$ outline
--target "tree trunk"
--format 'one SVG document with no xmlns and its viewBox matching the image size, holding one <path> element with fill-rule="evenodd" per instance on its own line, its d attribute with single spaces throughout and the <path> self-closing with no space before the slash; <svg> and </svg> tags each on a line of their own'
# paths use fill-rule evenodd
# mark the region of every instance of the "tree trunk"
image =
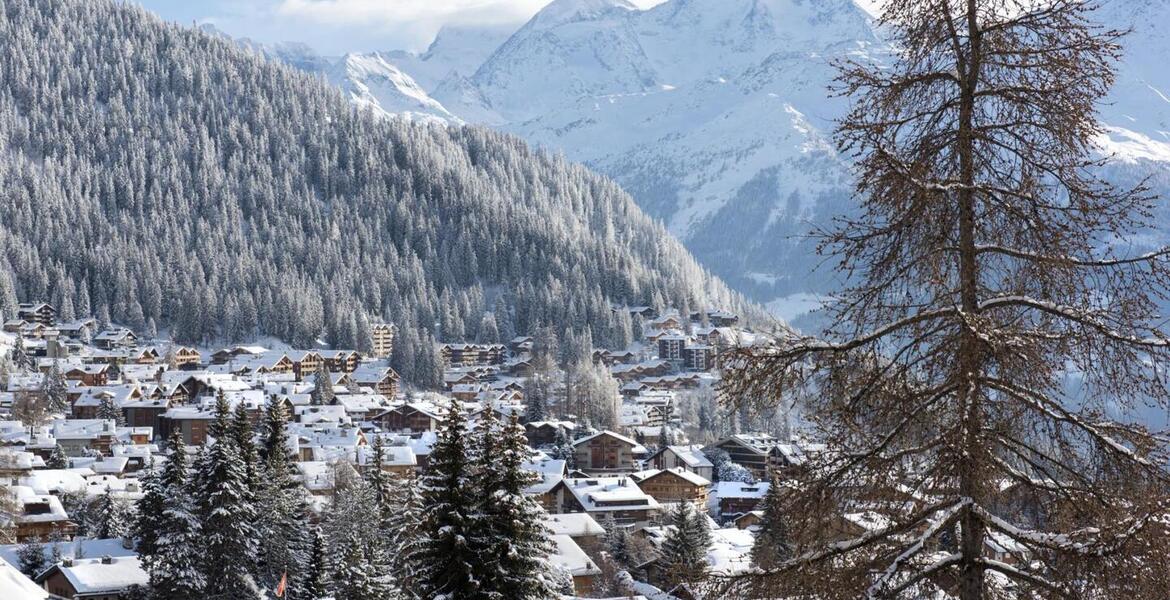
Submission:
<svg viewBox="0 0 1170 600">
<path fill-rule="evenodd" d="M 978 312 L 978 286 L 979 278 L 975 238 L 976 232 L 974 142 L 974 114 L 980 64 L 980 43 L 975 0 L 967 0 L 968 51 L 965 58 L 957 38 L 956 47 L 961 82 L 958 147 L 962 188 L 958 194 L 959 210 L 959 242 L 958 247 L 960 298 L 963 313 L 973 318 Z M 980 341 L 969 327 L 962 334 L 956 357 L 960 385 L 959 398 L 962 422 L 959 473 L 960 495 L 978 504 L 980 487 L 977 456 L 980 452 L 979 430 L 981 426 L 978 380 L 982 368 Z M 982 553 L 983 537 L 982 527 L 972 509 L 968 507 L 963 512 L 960 522 L 961 531 L 959 552 L 962 558 L 959 586 L 960 600 L 983 600 L 983 572 L 978 560 Z"/>
</svg>

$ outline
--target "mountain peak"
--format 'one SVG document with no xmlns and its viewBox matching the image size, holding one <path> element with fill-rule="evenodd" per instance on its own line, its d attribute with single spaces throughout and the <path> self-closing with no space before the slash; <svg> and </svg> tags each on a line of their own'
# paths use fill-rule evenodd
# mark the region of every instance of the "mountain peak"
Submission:
<svg viewBox="0 0 1170 600">
<path fill-rule="evenodd" d="M 549 28 L 576 21 L 594 20 L 599 17 L 615 11 L 639 11 L 638 7 L 627 0 L 554 0 L 532 18 L 526 26 L 528 28 Z"/>
</svg>

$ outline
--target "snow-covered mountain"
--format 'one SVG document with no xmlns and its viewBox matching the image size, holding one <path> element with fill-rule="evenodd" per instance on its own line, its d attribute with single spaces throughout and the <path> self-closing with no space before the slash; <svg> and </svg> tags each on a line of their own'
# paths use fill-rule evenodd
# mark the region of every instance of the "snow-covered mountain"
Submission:
<svg viewBox="0 0 1170 600">
<path fill-rule="evenodd" d="M 426 54 L 386 53 L 386 60 L 413 76 L 429 98 L 460 119 L 509 131 L 586 163 L 620 182 L 650 214 L 663 220 L 704 264 L 737 288 L 771 304 L 779 314 L 791 318 L 815 304 L 817 296 L 838 286 L 815 253 L 807 232 L 852 207 L 848 167 L 829 142 L 834 120 L 846 111 L 846 100 L 828 95 L 835 57 L 885 51 L 866 11 L 850 0 L 671 0 L 645 11 L 625 0 L 556 0 L 508 37 L 495 30 L 467 28 L 442 32 Z M 1098 18 L 1116 28 L 1133 27 L 1112 103 L 1101 110 L 1110 133 L 1101 140 L 1102 149 L 1117 156 L 1111 175 L 1124 182 L 1151 175 L 1159 191 L 1170 192 L 1170 79 L 1163 63 L 1170 54 L 1170 36 L 1159 24 L 1170 23 L 1170 0 L 1109 0 Z M 341 85 L 353 88 L 365 80 L 358 71 Z"/>
<path fill-rule="evenodd" d="M 453 115 L 440 103 L 434 99 L 410 76 L 388 61 L 380 53 L 348 54 L 328 72 L 329 79 L 341 87 L 355 104 L 378 112 L 390 114 L 411 120 L 435 121 L 449 123 L 462 123 L 460 119 Z"/>
<path fill-rule="evenodd" d="M 846 105 L 840 100 L 825 98 L 835 57 L 871 51 L 878 44 L 866 13 L 847 0 L 673 0 L 644 11 L 623 0 L 556 0 L 516 32 L 469 77 L 447 79 L 431 93 L 455 115 L 520 134 L 532 142 L 559 149 L 615 178 L 634 195 L 645 210 L 664 220 L 704 263 L 737 287 L 760 299 L 797 298 L 831 288 L 831 283 L 806 276 L 813 265 L 812 244 L 805 237 L 810 222 L 820 222 L 846 208 L 849 196 L 847 172 L 824 133 Z"/>
</svg>

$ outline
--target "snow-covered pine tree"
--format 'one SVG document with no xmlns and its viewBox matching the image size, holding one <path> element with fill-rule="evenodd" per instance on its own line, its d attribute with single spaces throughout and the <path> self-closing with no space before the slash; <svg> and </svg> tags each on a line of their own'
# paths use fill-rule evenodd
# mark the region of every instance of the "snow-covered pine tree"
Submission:
<svg viewBox="0 0 1170 600">
<path fill-rule="evenodd" d="M 375 545 L 370 545 L 367 540 L 360 540 L 356 532 L 351 531 L 349 536 L 341 547 L 343 551 L 338 557 L 332 577 L 333 585 L 333 595 L 336 600 L 359 600 L 384 599 L 389 597 L 388 575 L 385 571 L 384 559 L 377 555 L 382 551 Z"/>
<path fill-rule="evenodd" d="M 46 556 L 44 544 L 36 540 L 25 542 L 17 549 L 18 567 L 23 574 L 31 579 L 34 578 L 50 566 Z"/>
<path fill-rule="evenodd" d="M 249 503 L 250 494 L 247 478 L 247 466 L 241 458 L 234 434 L 231 413 L 226 399 L 222 392 L 217 395 L 214 420 L 209 431 L 214 441 L 202 457 L 195 483 L 204 554 L 203 568 L 206 579 L 206 598 L 219 600 L 256 598 L 261 595 L 253 572 L 256 560 L 257 544 L 255 507 Z"/>
<path fill-rule="evenodd" d="M 785 512 L 781 492 L 784 487 L 779 477 L 773 476 L 767 493 L 764 499 L 764 513 L 751 553 L 752 565 L 766 571 L 788 560 L 792 554 L 792 543 L 785 522 L 788 516 Z"/>
<path fill-rule="evenodd" d="M 153 502 L 140 510 L 140 520 L 152 520 L 154 541 L 152 546 L 145 546 L 140 555 L 148 575 L 153 596 L 157 600 L 201 600 L 204 596 L 205 578 L 204 561 L 204 542 L 193 491 L 200 486 L 191 479 L 184 443 L 180 432 L 175 428 L 169 442 L 170 454 L 158 477 L 157 485 L 162 495 L 159 512 L 152 514 Z"/>
<path fill-rule="evenodd" d="M 153 555 L 157 550 L 159 516 L 164 511 L 165 493 L 160 481 L 160 475 L 155 468 L 155 464 L 152 459 L 138 476 L 143 495 L 136 503 L 136 517 L 131 527 L 130 534 L 135 541 L 135 549 L 140 556 Z"/>
<path fill-rule="evenodd" d="M 264 412 L 262 453 L 263 457 L 261 483 L 257 491 L 260 510 L 258 526 L 260 543 L 258 559 L 261 584 L 270 589 L 276 586 L 282 576 L 287 576 L 288 598 L 304 598 L 308 592 L 308 574 L 313 533 L 310 527 L 310 509 L 304 488 L 295 478 L 295 470 L 288 447 L 287 414 L 283 403 L 273 397 L 267 404 Z"/>
<path fill-rule="evenodd" d="M 492 466 L 485 470 L 492 474 L 481 479 L 493 486 L 482 491 L 484 497 L 483 518 L 488 525 L 483 529 L 489 533 L 486 557 L 491 557 L 494 568 L 481 578 L 481 589 L 490 598 L 526 600 L 550 600 L 558 597 L 557 581 L 552 572 L 554 568 L 548 557 L 555 551 L 550 532 L 544 524 L 545 511 L 542 506 L 523 492 L 539 478 L 533 473 L 523 468 L 523 463 L 531 457 L 524 430 L 514 413 L 500 433 L 490 428 L 477 429 L 477 433 L 491 437 L 500 436 L 491 458 Z M 492 564 L 486 561 L 482 565 Z"/>
<path fill-rule="evenodd" d="M 246 503 L 252 505 L 256 500 L 260 486 L 260 465 L 255 440 L 255 431 L 250 416 L 247 411 L 244 402 L 239 402 L 235 407 L 231 424 L 232 430 L 231 434 L 241 463 L 245 474 Z"/>
<path fill-rule="evenodd" d="M 69 465 L 68 457 L 65 452 L 63 447 L 58 442 L 46 462 L 46 467 L 50 469 L 66 469 Z"/>
<path fill-rule="evenodd" d="M 96 415 L 98 419 L 102 419 L 113 420 L 117 427 L 125 427 L 125 416 L 121 408 L 116 405 L 111 394 L 103 394 L 96 410 Z"/>
<path fill-rule="evenodd" d="M 635 567 L 629 532 L 627 528 L 618 524 L 611 513 L 607 513 L 602 525 L 606 532 L 604 539 L 605 549 L 611 559 L 621 568 L 628 569 Z"/>
<path fill-rule="evenodd" d="M 708 568 L 707 555 L 711 539 L 711 535 L 703 515 L 694 509 L 692 503 L 683 501 L 677 504 L 670 514 L 670 529 L 662 545 L 659 560 L 663 578 L 670 586 L 699 583 L 706 578 Z"/>
<path fill-rule="evenodd" d="M 318 406 L 332 404 L 335 397 L 330 373 L 326 368 L 324 362 L 320 362 L 316 370 L 314 377 L 314 384 L 310 396 L 310 404 Z"/>
<path fill-rule="evenodd" d="M 363 590 L 378 590 L 377 594 L 368 597 L 383 598 L 392 593 L 394 589 L 385 540 L 382 533 L 380 516 L 372 488 L 353 468 L 349 462 L 339 462 L 334 465 L 335 483 L 332 504 L 324 525 L 332 569 L 331 578 L 335 595 Z M 360 585 L 346 581 L 354 576 L 352 561 L 360 561 L 362 569 L 368 572 L 368 576 L 362 578 Z"/>
<path fill-rule="evenodd" d="M 429 466 L 420 483 L 423 505 L 428 508 L 424 516 L 420 545 L 410 558 L 417 570 L 415 574 L 419 595 L 424 598 L 444 597 L 449 600 L 472 600 L 480 597 L 479 582 L 475 579 L 476 562 L 481 558 L 469 542 L 477 514 L 477 489 L 472 478 L 465 419 L 457 402 L 452 400 L 443 426 L 429 458 Z"/>
<path fill-rule="evenodd" d="M 95 506 L 96 526 L 92 533 L 96 538 L 105 539 L 120 538 L 129 533 L 131 524 L 127 519 L 128 509 L 124 502 L 116 498 L 108 486 L 104 493 L 100 495 Z"/>
<path fill-rule="evenodd" d="M 305 566 L 304 581 L 301 592 L 296 598 L 302 598 L 306 600 L 316 600 L 326 597 L 328 593 L 330 568 L 325 538 L 320 528 L 315 526 L 311 530 L 311 543 L 308 561 Z"/>
<path fill-rule="evenodd" d="M 416 568 L 411 559 L 420 549 L 424 513 L 425 509 L 416 477 L 411 474 L 393 480 L 393 509 L 384 530 L 389 539 L 388 547 L 390 568 L 395 577 L 400 596 L 406 600 L 418 600 L 415 572 Z"/>
<path fill-rule="evenodd" d="M 60 414 L 67 414 L 70 410 L 68 399 L 68 386 L 58 361 L 53 361 L 49 369 L 42 378 L 42 390 L 48 399 L 48 409 L 51 413 Z"/>
<path fill-rule="evenodd" d="M 395 510 L 394 501 L 395 494 L 393 476 L 385 470 L 384 465 L 385 442 L 383 436 L 375 435 L 374 443 L 371 448 L 371 456 L 366 467 L 364 476 L 372 492 L 376 508 L 380 521 L 384 526 Z"/>
</svg>

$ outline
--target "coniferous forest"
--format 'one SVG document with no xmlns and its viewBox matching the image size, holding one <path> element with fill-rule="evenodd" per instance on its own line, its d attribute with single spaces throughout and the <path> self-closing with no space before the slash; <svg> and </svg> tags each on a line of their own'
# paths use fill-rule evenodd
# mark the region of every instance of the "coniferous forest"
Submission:
<svg viewBox="0 0 1170 600">
<path fill-rule="evenodd" d="M 634 330 L 625 311 L 610 311 L 615 304 L 735 307 L 750 318 L 754 310 L 706 272 L 612 182 L 506 135 L 477 128 L 413 124 L 362 114 L 322 81 L 201 32 L 166 24 L 137 7 L 103 2 L 4 0 L 0 6 L 0 175 L 5 184 L 0 209 L 0 313 L 11 315 L 17 300 L 47 299 L 63 316 L 90 315 L 136 328 L 168 328 L 180 342 L 197 343 L 217 338 L 242 341 L 264 333 L 304 347 L 322 337 L 332 345 L 364 349 L 370 320 L 391 320 L 402 329 L 394 364 L 409 379 L 430 380 L 434 367 L 418 356 L 439 340 L 503 337 L 542 326 L 586 328 L 598 344 L 624 347 Z"/>
</svg>

